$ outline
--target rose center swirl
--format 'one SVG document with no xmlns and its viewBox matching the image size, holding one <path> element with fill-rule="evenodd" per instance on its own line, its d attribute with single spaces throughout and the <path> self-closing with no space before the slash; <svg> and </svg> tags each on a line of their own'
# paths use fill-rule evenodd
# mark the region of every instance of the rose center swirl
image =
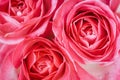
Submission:
<svg viewBox="0 0 120 80">
<path fill-rule="evenodd" d="M 100 44 L 100 45 L 104 46 L 106 42 L 107 43 L 109 40 L 108 35 L 109 31 L 108 33 L 106 28 L 109 26 L 110 26 L 110 25 L 106 18 L 103 16 L 91 11 L 84 11 L 82 12 L 81 12 L 73 17 L 71 21 L 69 26 L 66 26 L 65 30 L 70 39 L 74 41 L 72 42 L 76 42 L 78 44 L 83 46 L 84 47 L 90 48 L 92 47 L 96 48 L 95 47 L 97 48 L 99 46 L 94 46 L 97 44 L 102 42 L 104 43 Z"/>
<path fill-rule="evenodd" d="M 55 74 L 56 72 L 59 68 L 59 67 L 63 61 L 63 59 L 61 55 L 60 56 L 59 52 L 52 50 L 49 49 L 42 46 L 41 48 L 43 49 L 39 49 L 33 50 L 31 54 L 29 55 L 28 56 L 26 60 L 25 59 L 26 66 L 27 64 L 29 74 L 31 77 L 32 78 L 38 78 L 42 79 L 42 78 L 46 77 L 51 74 Z M 39 47 L 34 47 L 37 48 Z"/>
<path fill-rule="evenodd" d="M 11 0 L 11 9 L 10 14 L 13 15 L 21 16 L 22 15 L 24 10 L 26 6 L 25 2 L 23 1 L 25 0 Z"/>
</svg>

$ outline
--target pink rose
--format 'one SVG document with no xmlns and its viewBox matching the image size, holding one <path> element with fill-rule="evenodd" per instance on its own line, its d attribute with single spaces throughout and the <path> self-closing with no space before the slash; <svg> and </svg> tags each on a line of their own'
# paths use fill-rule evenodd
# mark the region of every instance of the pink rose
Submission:
<svg viewBox="0 0 120 80">
<path fill-rule="evenodd" d="M 118 40 L 120 25 L 118 18 L 112 11 L 109 7 L 109 6 L 98 0 L 87 0 L 83 1 L 79 0 L 69 0 L 62 4 L 55 14 L 53 21 L 53 31 L 58 42 L 62 45 L 69 51 L 71 56 L 73 56 L 73 58 L 79 62 L 82 58 L 83 61 L 90 61 L 105 62 L 110 61 L 114 58 L 118 51 L 116 47 L 120 44 L 116 44 Z"/>
<path fill-rule="evenodd" d="M 46 30 L 46 28 L 49 28 L 51 27 L 51 20 L 53 19 L 51 19 L 56 8 L 57 9 L 59 6 L 63 1 L 64 0 L 57 1 L 59 0 L 48 0 L 50 1 L 46 0 L 0 0 L 0 41 L 1 43 L 14 44 L 21 42 L 25 37 L 30 36 L 38 36 L 44 33 L 45 31 L 49 32 L 49 30 L 48 29 Z"/>
<path fill-rule="evenodd" d="M 71 56 L 69 56 L 69 55 L 65 49 L 48 40 L 44 38 L 35 38 L 33 39 L 28 39 L 18 45 L 13 55 L 12 59 L 15 66 L 15 67 L 20 71 L 18 72 L 19 76 L 18 80 L 59 80 L 57 79 L 62 80 L 94 80 L 94 78 L 90 75 L 77 64 L 73 62 Z M 75 64 L 77 65 L 74 65 Z M 75 66 L 77 67 L 74 67 Z"/>
</svg>

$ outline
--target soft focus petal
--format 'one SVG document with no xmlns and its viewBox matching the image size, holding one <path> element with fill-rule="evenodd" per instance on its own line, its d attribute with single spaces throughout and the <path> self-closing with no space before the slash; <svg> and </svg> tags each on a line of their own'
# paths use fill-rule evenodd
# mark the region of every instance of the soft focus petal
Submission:
<svg viewBox="0 0 120 80">
<path fill-rule="evenodd" d="M 109 5 L 110 9 L 111 8 L 115 13 L 117 9 L 120 4 L 120 0 L 100 0 L 102 1 L 108 5 Z"/>
<path fill-rule="evenodd" d="M 9 56 L 5 57 L 0 65 L 0 79 L 3 80 L 17 80 L 17 72 L 14 66 L 11 61 L 11 53 Z"/>
<path fill-rule="evenodd" d="M 7 12 L 9 11 L 9 6 L 8 8 L 9 2 L 9 0 L 0 0 L 0 11 Z"/>
</svg>

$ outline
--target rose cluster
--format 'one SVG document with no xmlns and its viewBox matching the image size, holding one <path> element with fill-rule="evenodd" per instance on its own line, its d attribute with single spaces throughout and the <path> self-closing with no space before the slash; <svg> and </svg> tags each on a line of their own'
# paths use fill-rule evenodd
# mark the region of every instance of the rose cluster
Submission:
<svg viewBox="0 0 120 80">
<path fill-rule="evenodd" d="M 0 0 L 0 80 L 120 80 L 120 34 L 120 10 L 119 6 L 120 4 L 120 0 Z"/>
</svg>

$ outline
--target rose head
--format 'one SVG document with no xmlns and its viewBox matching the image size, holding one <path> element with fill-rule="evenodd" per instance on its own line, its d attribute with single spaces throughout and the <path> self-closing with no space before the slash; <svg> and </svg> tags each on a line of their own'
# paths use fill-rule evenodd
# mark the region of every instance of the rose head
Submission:
<svg viewBox="0 0 120 80">
<path fill-rule="evenodd" d="M 19 80 L 59 80 L 73 80 L 73 79 L 77 80 L 82 79 L 86 79 L 86 80 L 91 77 L 92 79 L 93 80 L 92 76 L 91 76 L 87 73 L 78 65 L 76 65 L 76 70 L 74 66 L 75 63 L 73 63 L 72 59 L 64 48 L 60 47 L 54 43 L 44 38 L 35 38 L 33 39 L 28 39 L 19 44 L 16 49 L 13 55 L 13 57 L 12 59 L 14 64 L 17 69 L 18 67 L 19 73 Z M 88 77 L 84 78 L 82 78 L 86 76 Z M 82 73 L 79 73 L 80 72 Z"/>
<path fill-rule="evenodd" d="M 44 31 L 50 32 L 51 22 L 50 22 L 54 12 L 56 8 L 60 7 L 59 6 L 63 1 L 64 0 L 57 1 L 59 0 L 4 0 L 0 1 L 0 42 L 10 44 L 15 44 L 20 42 L 25 38 L 23 37 L 30 36 L 38 36 L 44 33 L 46 32 Z M 49 29 L 46 29 L 47 28 Z"/>
<path fill-rule="evenodd" d="M 70 55 L 74 56 L 75 59 L 77 59 L 81 58 L 86 61 L 91 61 L 89 60 L 102 62 L 106 61 L 110 61 L 113 58 L 116 53 L 116 49 L 117 43 L 116 45 L 118 34 L 119 24 L 118 20 L 116 16 L 109 7 L 100 1 L 94 0 L 87 0 L 83 1 L 77 0 L 72 0 L 65 2 L 57 11 L 54 18 L 53 29 L 53 31 L 55 35 L 57 38 L 58 42 L 66 47 L 70 53 Z M 67 6 L 68 5 L 70 6 Z"/>
<path fill-rule="evenodd" d="M 65 64 L 65 60 L 60 51 L 59 53 L 59 50 L 54 48 L 55 47 L 53 43 L 52 43 L 48 40 L 41 38 L 36 38 L 36 39 L 29 41 L 28 42 L 28 43 L 25 42 L 19 46 L 16 50 L 18 53 L 18 49 L 22 49 L 20 50 L 20 54 L 17 53 L 16 56 L 17 54 L 16 58 L 18 58 L 17 56 L 21 54 L 23 55 L 21 59 L 22 61 L 21 69 L 19 70 L 23 73 L 20 73 L 19 77 L 21 78 L 23 77 L 22 74 L 25 76 L 25 79 L 29 80 L 33 79 L 31 80 L 38 79 L 52 79 L 55 75 L 56 73 L 56 77 L 58 77 L 57 72 L 59 68 L 60 72 L 59 77 L 60 76 L 64 73 L 62 71 L 64 70 Z M 19 62 L 14 62 L 17 63 Z"/>
</svg>

